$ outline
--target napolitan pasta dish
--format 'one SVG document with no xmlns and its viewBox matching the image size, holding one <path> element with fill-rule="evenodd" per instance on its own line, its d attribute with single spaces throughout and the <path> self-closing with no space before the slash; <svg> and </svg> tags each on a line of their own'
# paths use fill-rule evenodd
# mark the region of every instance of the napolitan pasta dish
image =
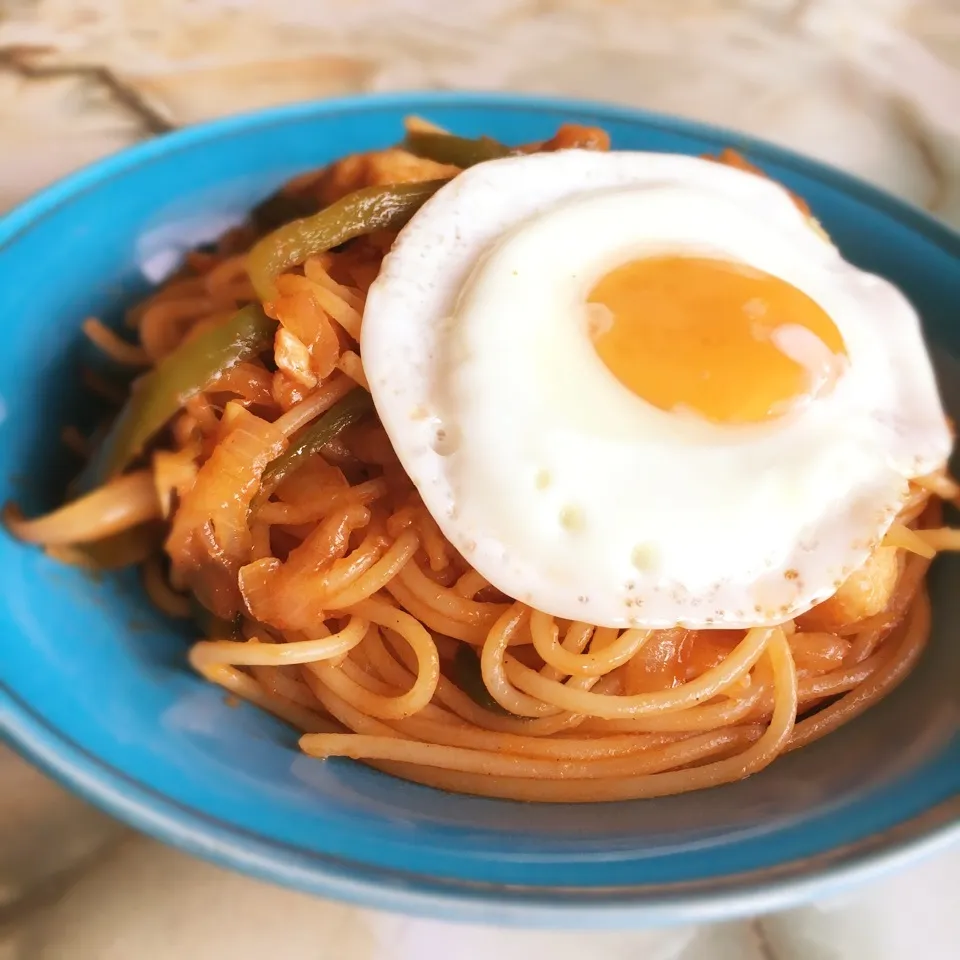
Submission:
<svg viewBox="0 0 960 960">
<path fill-rule="evenodd" d="M 216 244 L 190 255 L 180 271 L 127 315 L 136 343 L 91 319 L 83 329 L 132 382 L 112 425 L 99 442 L 65 432 L 89 459 L 74 500 L 37 520 L 7 509 L 8 529 L 66 562 L 141 565 L 148 594 L 167 614 L 195 619 L 202 634 L 188 660 L 204 677 L 300 728 L 306 754 L 352 757 L 394 775 L 450 791 L 530 801 L 605 801 L 668 795 L 738 780 L 839 727 L 885 696 L 915 664 L 930 631 L 925 575 L 936 550 L 960 548 L 960 532 L 942 526 L 941 505 L 960 496 L 945 467 L 952 441 L 914 309 L 893 286 L 846 263 L 802 202 L 733 153 L 704 157 L 611 151 L 604 131 L 565 125 L 551 141 L 511 149 L 487 138 L 465 140 L 413 119 L 402 147 L 345 158 L 290 183 Z"/>
</svg>

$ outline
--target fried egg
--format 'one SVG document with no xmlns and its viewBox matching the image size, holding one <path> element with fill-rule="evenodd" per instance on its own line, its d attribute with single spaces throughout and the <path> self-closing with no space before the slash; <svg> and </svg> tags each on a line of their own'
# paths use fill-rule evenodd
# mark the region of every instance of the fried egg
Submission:
<svg viewBox="0 0 960 960">
<path fill-rule="evenodd" d="M 402 230 L 369 292 L 362 325 L 361 351 L 375 406 L 397 455 L 444 534 L 476 570 L 502 592 L 556 616 L 607 626 L 747 627 L 784 621 L 830 596 L 880 541 L 904 502 L 909 480 L 943 464 L 951 442 L 916 312 L 894 285 L 847 262 L 781 186 L 751 173 L 683 155 L 570 151 L 493 160 L 469 169 L 442 188 Z"/>
</svg>

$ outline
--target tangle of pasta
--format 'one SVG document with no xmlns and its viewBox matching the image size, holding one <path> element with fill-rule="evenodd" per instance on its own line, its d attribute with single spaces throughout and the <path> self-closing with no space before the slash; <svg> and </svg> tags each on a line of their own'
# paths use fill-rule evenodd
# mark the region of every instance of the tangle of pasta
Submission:
<svg viewBox="0 0 960 960">
<path fill-rule="evenodd" d="M 66 560 L 85 561 L 85 546 L 134 532 L 154 532 L 121 558 L 143 564 L 144 583 L 153 602 L 172 617 L 193 616 L 195 595 L 203 605 L 206 636 L 191 648 L 188 660 L 202 676 L 302 729 L 301 749 L 314 757 L 351 756 L 391 774 L 447 790 L 528 801 L 587 802 L 662 796 L 727 783 L 756 773 L 780 754 L 808 744 L 868 709 L 905 677 L 923 650 L 931 624 L 923 577 L 936 550 L 960 548 L 960 532 L 940 527 L 940 501 L 958 501 L 960 489 L 945 473 L 919 479 L 885 542 L 834 596 L 797 620 L 746 631 L 613 629 L 557 619 L 500 594 L 451 547 L 422 503 L 372 413 L 350 426 L 272 486 L 263 477 L 303 431 L 354 391 L 367 389 L 358 344 L 365 294 L 394 235 L 380 230 L 308 259 L 275 278 L 275 296 L 262 307 L 278 323 L 272 348 L 230 366 L 189 396 L 137 466 L 47 516 L 31 521 L 9 514 L 12 532 Z M 183 271 L 128 315 L 139 341 L 134 345 L 93 319 L 83 329 L 114 361 L 136 371 L 151 368 L 258 297 L 245 268 L 252 231 L 234 231 L 211 253 L 193 253 Z M 352 189 L 395 180 L 426 180 L 451 171 L 398 150 L 345 161 L 288 187 L 288 194 L 328 203 Z M 72 429 L 64 437 L 78 453 L 89 453 L 89 443 Z"/>
</svg>

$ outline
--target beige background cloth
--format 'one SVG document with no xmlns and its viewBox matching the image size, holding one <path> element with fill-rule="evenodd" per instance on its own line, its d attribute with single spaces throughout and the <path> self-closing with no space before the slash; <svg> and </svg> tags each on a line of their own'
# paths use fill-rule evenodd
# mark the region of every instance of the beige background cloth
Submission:
<svg viewBox="0 0 960 960">
<path fill-rule="evenodd" d="M 846 168 L 960 226 L 960 0 L 460 0 L 192 0 L 0 0 L 0 210 L 75 167 L 168 128 L 274 103 L 365 91 L 422 88 L 504 89 L 583 96 L 632 104 L 737 127 Z M 522 960 L 536 956 L 559 960 L 947 960 L 960 958 L 960 850 L 840 898 L 752 922 L 658 931 L 585 935 L 464 928 L 394 917 L 313 899 L 219 870 L 132 834 L 53 785 L 10 754 L 0 752 L 0 960 L 240 960 L 273 956 L 299 960 Z"/>
</svg>

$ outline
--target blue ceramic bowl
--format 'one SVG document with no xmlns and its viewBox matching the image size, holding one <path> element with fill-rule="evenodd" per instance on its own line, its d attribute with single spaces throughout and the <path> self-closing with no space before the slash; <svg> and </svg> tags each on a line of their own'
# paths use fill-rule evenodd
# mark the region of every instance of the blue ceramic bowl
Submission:
<svg viewBox="0 0 960 960">
<path fill-rule="evenodd" d="M 184 655 L 189 633 L 154 612 L 130 575 L 93 579 L 1 534 L 0 719 L 14 746 L 63 783 L 127 822 L 198 855 L 294 887 L 376 906 L 439 916 L 522 924 L 629 925 L 701 920 L 780 907 L 899 864 L 960 837 L 960 670 L 958 562 L 938 560 L 932 580 L 936 627 L 931 646 L 909 680 L 878 707 L 825 740 L 782 759 L 746 782 L 681 797 L 608 805 L 539 806 L 450 795 L 391 778 L 349 761 L 318 762 L 297 753 L 295 732 L 251 707 L 229 708 L 222 692 L 190 673 Z M 510 142 L 543 138 L 566 120 L 606 127 L 618 148 L 699 154 L 733 144 L 807 200 L 849 259 L 900 284 L 922 312 L 949 400 L 960 401 L 955 357 L 960 356 L 960 238 L 916 210 L 834 170 L 736 134 L 620 108 L 496 95 L 426 94 L 377 97 L 292 106 L 195 127 L 135 147 L 70 177 L 26 203 L 0 223 L 0 312 L 6 330 L 0 363 L 0 500 L 17 499 L 31 512 L 53 504 L 70 469 L 57 439 L 60 426 L 82 415 L 78 371 L 85 355 L 78 324 L 89 314 L 112 317 L 171 269 L 186 248 L 215 236 L 289 176 L 349 152 L 387 146 L 399 139 L 404 114 L 421 113 L 464 135 L 488 134 Z"/>
</svg>

